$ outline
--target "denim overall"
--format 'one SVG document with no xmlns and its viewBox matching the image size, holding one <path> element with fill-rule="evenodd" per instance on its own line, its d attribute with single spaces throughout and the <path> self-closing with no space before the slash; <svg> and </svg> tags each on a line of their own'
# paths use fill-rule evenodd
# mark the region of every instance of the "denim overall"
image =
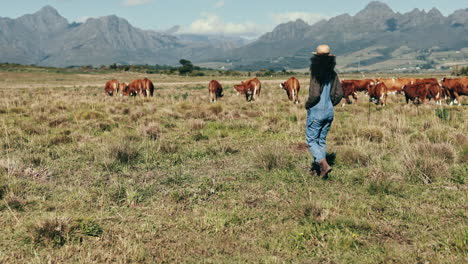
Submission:
<svg viewBox="0 0 468 264">
<path fill-rule="evenodd" d="M 317 162 L 321 160 L 326 158 L 326 137 L 331 125 L 334 118 L 334 110 L 333 105 L 331 101 L 330 95 L 331 91 L 331 81 L 323 84 L 323 90 L 321 94 L 319 103 L 312 107 L 307 109 L 306 132 L 306 141 L 309 147 L 310 151 L 314 157 L 314 162 Z"/>
</svg>

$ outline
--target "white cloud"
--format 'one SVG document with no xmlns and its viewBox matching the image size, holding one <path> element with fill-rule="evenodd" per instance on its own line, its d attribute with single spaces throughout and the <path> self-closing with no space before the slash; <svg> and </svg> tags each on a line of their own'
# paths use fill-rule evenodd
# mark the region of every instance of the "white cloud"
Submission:
<svg viewBox="0 0 468 264">
<path fill-rule="evenodd" d="M 285 13 L 280 13 L 272 14 L 271 16 L 274 21 L 276 24 L 285 23 L 291 21 L 296 21 L 297 19 L 301 19 L 311 25 L 323 19 L 327 19 L 328 17 L 324 15 L 315 13 L 299 12 L 289 12 Z"/>
<path fill-rule="evenodd" d="M 147 4 L 153 1 L 151 0 L 124 0 L 123 3 L 124 6 L 138 6 Z"/>
<path fill-rule="evenodd" d="M 220 34 L 229 35 L 252 36 L 256 36 L 266 31 L 268 29 L 263 26 L 249 21 L 242 23 L 237 23 L 227 22 L 223 21 L 220 17 L 214 14 L 203 13 L 200 18 L 194 21 L 186 28 L 182 29 L 181 33 L 204 34 Z"/>
<path fill-rule="evenodd" d="M 221 1 L 216 2 L 214 7 L 216 8 L 220 8 L 224 7 L 225 3 L 225 1 L 223 0 L 219 0 Z"/>
</svg>

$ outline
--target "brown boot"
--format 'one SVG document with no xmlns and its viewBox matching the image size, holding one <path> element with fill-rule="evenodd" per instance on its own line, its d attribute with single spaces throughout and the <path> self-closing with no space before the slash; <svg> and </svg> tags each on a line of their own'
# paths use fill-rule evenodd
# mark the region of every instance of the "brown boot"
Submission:
<svg viewBox="0 0 468 264">
<path fill-rule="evenodd" d="M 309 171 L 312 177 L 319 176 L 320 174 L 320 168 L 318 164 L 314 162 L 313 161 L 311 168 L 310 167 Z"/>
<path fill-rule="evenodd" d="M 318 161 L 318 164 L 320 168 L 320 177 L 322 178 L 326 178 L 328 173 L 331 172 L 332 168 L 329 164 L 328 164 L 326 159 L 321 159 L 323 160 Z"/>
</svg>

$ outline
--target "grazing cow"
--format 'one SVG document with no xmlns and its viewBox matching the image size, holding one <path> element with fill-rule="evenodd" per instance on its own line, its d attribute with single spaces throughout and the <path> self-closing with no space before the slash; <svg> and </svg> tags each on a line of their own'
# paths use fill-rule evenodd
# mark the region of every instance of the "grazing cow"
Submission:
<svg viewBox="0 0 468 264">
<path fill-rule="evenodd" d="M 346 80 L 347 82 L 351 82 L 354 87 L 354 90 L 357 92 L 367 92 L 369 88 L 369 85 L 371 85 L 375 84 L 375 80 L 371 79 L 364 79 L 360 80 Z"/>
<path fill-rule="evenodd" d="M 402 92 L 402 88 L 406 85 L 408 85 L 414 83 L 415 83 L 416 79 L 414 78 L 392 78 L 390 79 L 378 79 L 377 81 L 384 83 L 387 87 L 388 91 L 388 93 L 392 93 L 399 94 Z"/>
<path fill-rule="evenodd" d="M 438 82 L 434 83 L 424 83 L 425 86 L 428 91 L 427 95 L 427 99 L 431 100 L 433 98 L 437 105 L 442 105 L 442 95 L 444 94 L 443 90 L 439 84 Z"/>
<path fill-rule="evenodd" d="M 279 86 L 285 90 L 290 101 L 292 101 L 296 104 L 299 104 L 299 97 L 300 85 L 299 81 L 295 77 L 291 77 L 286 82 L 279 84 L 281 85 Z"/>
<path fill-rule="evenodd" d="M 109 81 L 105 84 L 105 92 L 110 96 L 117 95 L 119 91 L 119 84 L 117 80 L 114 79 Z"/>
<path fill-rule="evenodd" d="M 136 79 L 138 80 L 134 80 L 127 86 L 126 86 L 125 90 L 122 92 L 123 96 L 136 96 L 142 93 L 143 88 L 143 84 L 144 85 L 142 80 Z"/>
<path fill-rule="evenodd" d="M 381 104 L 379 105 L 385 106 L 386 104 L 388 89 L 385 83 L 383 82 L 377 82 L 374 84 L 369 85 L 368 96 L 369 94 L 369 102 L 373 102 L 377 105 Z"/>
<path fill-rule="evenodd" d="M 254 78 L 243 82 L 242 81 L 240 85 L 234 85 L 235 90 L 240 94 L 245 94 L 246 98 L 247 101 L 256 100 L 256 96 L 260 96 L 261 88 L 261 82 L 256 78 Z"/>
<path fill-rule="evenodd" d="M 450 99 L 450 105 L 453 105 L 455 98 L 458 103 L 459 106 L 461 106 L 460 96 L 463 95 L 468 95 L 468 77 L 465 77 L 461 78 L 453 79 L 443 78 L 442 81 L 442 85 Z"/>
<path fill-rule="evenodd" d="M 145 97 L 149 95 L 150 96 L 152 97 L 154 93 L 154 85 L 152 81 L 146 78 L 140 81 L 142 81 L 142 92 Z"/>
<path fill-rule="evenodd" d="M 124 82 L 120 83 L 119 82 L 118 88 L 118 92 L 120 92 L 120 96 L 123 96 L 124 91 L 127 89 L 128 85 Z"/>
<path fill-rule="evenodd" d="M 404 86 L 402 90 L 404 93 L 406 100 L 407 105 L 411 100 L 414 104 L 424 104 L 428 95 L 428 88 L 425 83 L 412 83 L 414 84 L 409 84 Z"/>
<path fill-rule="evenodd" d="M 209 89 L 210 102 L 216 102 L 217 99 L 223 97 L 223 93 L 222 95 L 223 89 L 221 85 L 218 81 L 214 80 L 213 80 L 209 82 L 208 91 Z"/>
<path fill-rule="evenodd" d="M 417 79 L 412 83 L 417 83 L 415 84 L 422 83 L 428 83 L 439 84 L 439 81 L 435 78 L 427 78 L 423 79 Z"/>
<path fill-rule="evenodd" d="M 347 104 L 351 104 L 352 103 L 350 99 L 349 100 L 349 96 L 351 96 L 354 98 L 354 102 L 357 103 L 357 92 L 354 84 L 352 80 L 344 80 L 340 82 L 344 92 L 344 96 L 345 101 Z M 345 106 L 345 103 L 343 103 L 342 106 Z"/>
</svg>

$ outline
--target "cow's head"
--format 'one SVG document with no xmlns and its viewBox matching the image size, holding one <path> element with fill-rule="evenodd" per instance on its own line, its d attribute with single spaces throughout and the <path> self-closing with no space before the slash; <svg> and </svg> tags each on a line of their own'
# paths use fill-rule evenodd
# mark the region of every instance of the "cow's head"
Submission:
<svg viewBox="0 0 468 264">
<path fill-rule="evenodd" d="M 128 85 L 124 82 L 123 83 L 119 83 L 118 87 L 117 88 L 116 95 L 120 94 L 121 96 L 123 95 L 123 91 L 127 89 Z"/>
<path fill-rule="evenodd" d="M 379 100 L 379 96 L 377 90 L 378 90 L 377 88 L 380 83 L 380 81 L 378 81 L 374 83 L 369 83 L 368 88 L 369 102 L 375 102 L 373 103 L 378 104 Z"/>
<path fill-rule="evenodd" d="M 237 91 L 237 95 L 244 94 L 246 91 L 246 87 L 242 81 L 240 85 L 234 85 L 234 89 Z"/>
<path fill-rule="evenodd" d="M 113 96 L 114 94 L 114 90 L 109 90 L 111 89 L 107 90 L 106 89 L 106 93 L 110 96 Z"/>
</svg>

